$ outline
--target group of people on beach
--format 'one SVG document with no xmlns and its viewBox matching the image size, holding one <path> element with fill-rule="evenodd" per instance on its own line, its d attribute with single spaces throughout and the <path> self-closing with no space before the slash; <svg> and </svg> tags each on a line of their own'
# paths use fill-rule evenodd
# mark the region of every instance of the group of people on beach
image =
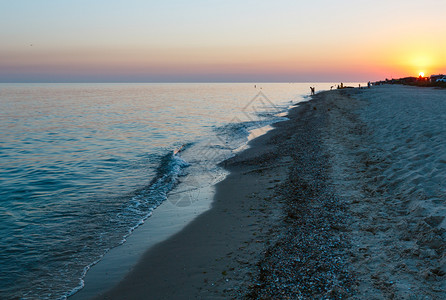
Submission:
<svg viewBox="0 0 446 300">
<path fill-rule="evenodd" d="M 343 89 L 348 87 L 344 85 L 341 81 L 340 85 L 337 85 L 337 89 Z M 315 95 L 315 87 L 312 87 L 310 86 L 311 95 Z M 371 83 L 372 82 L 368 81 L 367 86 L 367 88 L 371 88 Z M 362 89 L 361 84 L 359 84 L 359 89 Z M 335 87 L 333 86 L 331 86 L 330 89 L 331 90 Z"/>
</svg>

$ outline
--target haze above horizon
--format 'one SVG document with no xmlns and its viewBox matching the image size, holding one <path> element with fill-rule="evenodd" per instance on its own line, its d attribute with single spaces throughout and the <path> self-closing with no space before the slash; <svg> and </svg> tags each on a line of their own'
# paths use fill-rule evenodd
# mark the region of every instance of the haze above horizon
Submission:
<svg viewBox="0 0 446 300">
<path fill-rule="evenodd" d="M 84 1 L 17 0 L 2 2 L 0 13 L 0 82 L 253 82 L 366 81 L 417 75 L 422 72 L 427 75 L 446 72 L 446 39 L 446 27 L 442 22 L 446 8 L 446 2 L 440 0 L 408 1 L 397 0 L 355 1 L 348 0 L 332 1 L 325 0 L 303 1 L 280 0 L 274 1 L 193 0 L 186 2 L 174 0 L 157 3 L 140 0 L 118 1 Z"/>
</svg>

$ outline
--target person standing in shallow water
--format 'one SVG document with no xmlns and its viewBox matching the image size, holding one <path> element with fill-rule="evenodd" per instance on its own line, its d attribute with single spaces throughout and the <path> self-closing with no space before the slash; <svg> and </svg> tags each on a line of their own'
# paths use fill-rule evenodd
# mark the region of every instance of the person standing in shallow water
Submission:
<svg viewBox="0 0 446 300">
<path fill-rule="evenodd" d="M 311 95 L 315 95 L 315 87 L 310 87 L 311 93 Z"/>
</svg>

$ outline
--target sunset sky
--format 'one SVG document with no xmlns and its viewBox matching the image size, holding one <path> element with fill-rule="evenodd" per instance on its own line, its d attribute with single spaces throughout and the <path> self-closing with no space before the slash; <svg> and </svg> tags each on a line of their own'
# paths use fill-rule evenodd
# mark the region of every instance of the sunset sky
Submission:
<svg viewBox="0 0 446 300">
<path fill-rule="evenodd" d="M 422 71 L 427 75 L 446 73 L 446 0 L 399 0 L 349 1 L 317 0 L 307 1 L 295 0 L 255 1 L 215 0 L 163 1 L 129 0 L 124 1 L 86 0 L 16 0 L 12 1 L 0 0 L 0 82 L 206 82 L 210 81 L 243 82 L 269 81 L 275 82 L 336 81 L 363 81 L 415 75 Z"/>
</svg>

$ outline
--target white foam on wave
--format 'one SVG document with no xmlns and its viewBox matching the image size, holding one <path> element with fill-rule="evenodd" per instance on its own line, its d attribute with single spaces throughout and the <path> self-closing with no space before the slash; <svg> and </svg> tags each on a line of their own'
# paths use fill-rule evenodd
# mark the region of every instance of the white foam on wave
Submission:
<svg viewBox="0 0 446 300">
<path fill-rule="evenodd" d="M 127 234 L 122 239 L 120 243 L 121 244 L 125 243 L 127 239 L 135 229 L 142 225 L 152 215 L 153 211 L 167 199 L 168 194 L 174 187 L 178 183 L 178 179 L 183 173 L 184 168 L 188 167 L 191 165 L 180 156 L 180 153 L 185 146 L 184 144 L 181 148 L 175 150 L 167 156 L 167 161 L 166 165 L 159 168 L 162 170 L 158 176 L 150 185 L 147 190 L 140 193 L 132 198 L 132 206 L 127 207 L 127 210 L 132 210 L 135 212 L 140 212 L 139 207 L 150 205 L 147 211 L 137 223 L 129 229 Z"/>
<path fill-rule="evenodd" d="M 136 223 L 136 224 L 130 227 L 117 246 L 124 244 L 132 233 L 139 227 L 144 224 L 147 219 L 153 214 L 153 211 L 167 199 L 168 194 L 178 182 L 178 178 L 183 174 L 183 170 L 191 165 L 183 159 L 180 154 L 188 145 L 184 145 L 180 148 L 175 150 L 170 154 L 166 155 L 163 159 L 156 178 L 151 183 L 147 189 L 140 191 L 137 195 L 133 196 L 130 202 L 131 204 L 125 208 L 125 213 L 129 213 L 131 215 L 140 215 L 140 219 Z M 108 247 L 100 257 L 85 267 L 79 279 L 79 284 L 74 288 L 58 299 L 63 300 L 75 294 L 85 287 L 85 282 L 84 281 L 88 271 L 95 265 L 101 261 L 102 259 L 111 249 Z"/>
</svg>

